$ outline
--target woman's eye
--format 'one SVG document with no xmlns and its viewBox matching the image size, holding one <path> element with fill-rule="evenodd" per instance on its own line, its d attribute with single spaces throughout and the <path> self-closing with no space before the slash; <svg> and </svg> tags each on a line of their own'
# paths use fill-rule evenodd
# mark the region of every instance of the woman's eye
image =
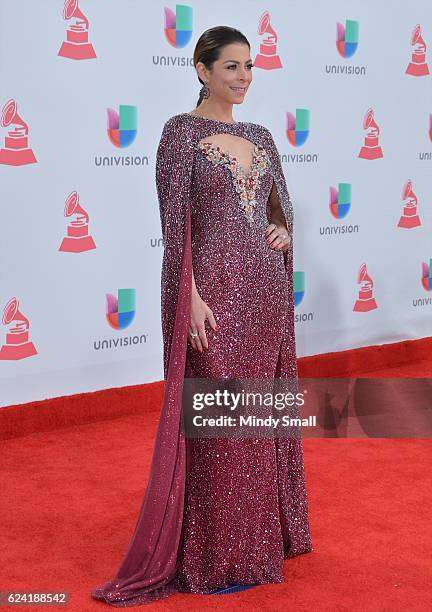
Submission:
<svg viewBox="0 0 432 612">
<path fill-rule="evenodd" d="M 245 66 L 249 69 L 253 67 L 255 65 L 251 64 L 247 64 L 249 65 Z M 236 65 L 232 65 L 228 66 L 228 69 L 235 68 L 236 68 Z"/>
</svg>

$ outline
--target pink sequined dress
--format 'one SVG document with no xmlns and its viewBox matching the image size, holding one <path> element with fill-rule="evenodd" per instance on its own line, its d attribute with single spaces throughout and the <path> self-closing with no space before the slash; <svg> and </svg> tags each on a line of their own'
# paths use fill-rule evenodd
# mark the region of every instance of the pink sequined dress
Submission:
<svg viewBox="0 0 432 612">
<path fill-rule="evenodd" d="M 162 325 L 164 348 L 165 390 L 149 478 L 134 532 L 116 577 L 94 590 L 91 596 L 118 607 L 145 604 L 177 592 L 206 593 L 235 584 L 283 583 L 283 560 L 312 550 L 301 439 L 293 437 L 235 438 L 185 438 L 181 429 L 181 399 L 184 378 L 297 379 L 294 324 L 292 240 L 287 252 L 270 249 L 263 233 L 270 220 L 270 202 L 277 198 L 291 236 L 293 232 L 293 210 L 276 146 L 267 127 L 247 122 L 226 123 L 182 112 L 166 121 L 157 151 L 156 178 L 164 243 L 161 284 Z M 221 330 L 215 331 L 205 323 L 209 347 L 201 353 L 194 351 L 187 340 L 190 315 L 192 268 L 199 294 L 211 309 Z M 211 141 L 211 136 L 224 133 L 240 137 L 253 143 L 252 164 L 246 173 L 230 153 Z"/>
</svg>

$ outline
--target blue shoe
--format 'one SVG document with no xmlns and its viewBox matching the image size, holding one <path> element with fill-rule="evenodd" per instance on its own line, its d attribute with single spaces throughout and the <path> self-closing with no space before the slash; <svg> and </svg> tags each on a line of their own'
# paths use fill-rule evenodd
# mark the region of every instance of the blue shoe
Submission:
<svg viewBox="0 0 432 612">
<path fill-rule="evenodd" d="M 244 585 L 238 584 L 234 584 L 227 587 L 220 589 L 216 589 L 208 594 L 217 595 L 229 594 L 245 590 L 258 586 L 257 584 L 250 584 Z"/>
</svg>

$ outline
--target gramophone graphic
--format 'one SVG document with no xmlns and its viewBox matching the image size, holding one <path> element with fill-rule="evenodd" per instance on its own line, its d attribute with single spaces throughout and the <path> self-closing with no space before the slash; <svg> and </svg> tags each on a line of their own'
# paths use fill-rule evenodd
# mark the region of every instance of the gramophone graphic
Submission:
<svg viewBox="0 0 432 612">
<path fill-rule="evenodd" d="M 362 263 L 360 267 L 357 279 L 357 282 L 360 286 L 358 297 L 354 306 L 353 311 L 362 312 L 366 312 L 377 308 L 377 304 L 373 296 L 372 288 L 373 288 L 373 279 L 368 275 L 367 270 L 366 263 Z"/>
<path fill-rule="evenodd" d="M 421 29 L 420 25 L 416 25 L 411 36 L 411 45 L 415 48 L 412 52 L 411 62 L 408 65 L 404 74 L 415 76 L 424 76 L 429 74 L 428 64 L 426 62 L 426 44 L 421 35 Z"/>
<path fill-rule="evenodd" d="M 28 328 L 29 330 L 29 321 L 19 310 L 19 305 L 18 301 L 14 296 L 7 304 L 4 309 L 1 322 L 5 325 L 9 325 L 15 321 L 15 325 L 10 327 L 6 335 L 6 343 L 0 349 L 0 360 L 18 360 L 38 354 L 33 344 L 29 339 Z"/>
<path fill-rule="evenodd" d="M 283 67 L 276 48 L 277 36 L 270 24 L 270 15 L 268 11 L 265 11 L 261 17 L 259 23 L 258 32 L 260 35 L 267 34 L 269 35 L 260 43 L 260 51 L 256 56 L 254 62 L 254 66 L 268 70 L 280 68 Z"/>
<path fill-rule="evenodd" d="M 76 217 L 68 223 L 67 230 L 67 236 L 63 239 L 58 251 L 71 252 L 77 253 L 97 248 L 94 241 L 88 233 L 89 229 L 88 226 L 89 216 L 87 212 L 83 209 L 79 203 L 79 197 L 76 191 L 70 194 L 66 200 L 64 211 L 64 217 L 71 217 L 74 213 Z"/>
<path fill-rule="evenodd" d="M 383 153 L 379 143 L 379 139 L 380 129 L 374 118 L 374 112 L 372 108 L 369 108 L 364 118 L 363 127 L 364 130 L 369 130 L 364 140 L 364 144 L 359 153 L 358 157 L 363 159 L 372 160 L 383 157 Z"/>
<path fill-rule="evenodd" d="M 417 213 L 417 203 L 418 201 L 416 196 L 412 189 L 412 182 L 413 181 L 409 180 L 405 183 L 402 195 L 402 199 L 407 202 L 404 204 L 403 213 L 400 218 L 398 223 L 398 227 L 405 228 L 412 228 L 416 227 L 421 226 L 421 222 L 419 217 Z"/>
<path fill-rule="evenodd" d="M 17 111 L 17 104 L 15 100 L 11 99 L 5 105 L 2 110 L 0 121 L 2 127 L 6 127 L 12 124 L 16 126 L 13 130 L 9 131 L 5 139 L 4 147 L 0 151 L 0 164 L 19 166 L 27 164 L 36 163 L 37 161 L 33 152 L 28 146 L 28 126 L 19 115 Z"/>
<path fill-rule="evenodd" d="M 63 42 L 57 55 L 67 58 L 77 60 L 91 59 L 96 58 L 96 54 L 92 45 L 88 40 L 88 30 L 89 24 L 88 20 L 78 7 L 78 0 L 65 0 L 63 12 L 63 16 L 64 20 L 68 20 L 74 17 L 76 21 L 67 28 L 67 40 Z"/>
</svg>

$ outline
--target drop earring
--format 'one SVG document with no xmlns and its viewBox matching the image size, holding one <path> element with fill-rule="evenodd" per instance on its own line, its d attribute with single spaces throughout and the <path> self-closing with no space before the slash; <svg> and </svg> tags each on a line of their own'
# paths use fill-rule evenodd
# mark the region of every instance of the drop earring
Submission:
<svg viewBox="0 0 432 612">
<path fill-rule="evenodd" d="M 200 91 L 200 97 L 204 99 L 206 99 L 209 97 L 210 93 L 209 87 L 208 86 L 208 82 L 205 82 Z"/>
</svg>

